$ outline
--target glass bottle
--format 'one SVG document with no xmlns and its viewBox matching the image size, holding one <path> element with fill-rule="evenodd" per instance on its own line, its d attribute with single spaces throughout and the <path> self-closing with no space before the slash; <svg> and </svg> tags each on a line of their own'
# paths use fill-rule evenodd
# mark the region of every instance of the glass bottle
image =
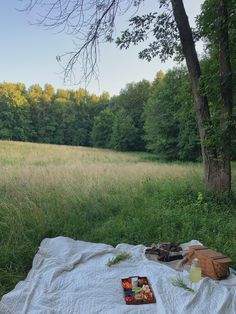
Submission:
<svg viewBox="0 0 236 314">
<path fill-rule="evenodd" d="M 201 268 L 199 262 L 200 261 L 196 258 L 194 258 L 192 262 L 191 267 L 189 273 L 189 277 L 190 281 L 193 281 L 191 282 L 196 283 L 200 281 L 201 279 Z"/>
</svg>

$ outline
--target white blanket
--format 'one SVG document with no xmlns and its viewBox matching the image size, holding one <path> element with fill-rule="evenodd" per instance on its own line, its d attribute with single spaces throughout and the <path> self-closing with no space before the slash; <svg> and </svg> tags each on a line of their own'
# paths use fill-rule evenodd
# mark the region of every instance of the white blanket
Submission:
<svg viewBox="0 0 236 314">
<path fill-rule="evenodd" d="M 51 239 L 44 239 L 34 259 L 32 268 L 25 280 L 17 284 L 14 290 L 3 296 L 0 305 L 0 314 L 95 314 L 99 313 L 114 314 L 168 313 L 211 314 L 236 314 L 236 277 L 231 274 L 229 279 L 218 282 L 205 278 L 199 283 L 191 286 L 196 291 L 192 293 L 171 285 L 170 279 L 179 276 L 187 281 L 186 273 L 179 273 L 172 269 L 156 262 L 147 260 L 144 255 L 145 246 L 141 245 L 136 246 L 125 244 L 120 244 L 115 248 L 109 245 L 77 241 L 64 237 L 59 237 Z M 125 305 L 121 283 L 121 278 L 136 276 L 148 276 L 157 300 L 156 304 L 130 305 Z M 132 253 L 132 258 L 110 267 L 106 266 L 107 261 L 124 251 Z M 197 241 L 192 241 L 184 246 L 200 243 Z"/>
</svg>

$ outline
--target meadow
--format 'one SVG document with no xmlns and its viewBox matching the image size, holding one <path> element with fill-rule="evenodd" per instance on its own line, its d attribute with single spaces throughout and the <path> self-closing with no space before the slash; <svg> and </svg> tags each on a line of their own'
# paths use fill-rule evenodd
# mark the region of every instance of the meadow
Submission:
<svg viewBox="0 0 236 314">
<path fill-rule="evenodd" d="M 32 260 L 42 240 L 46 237 L 54 237 L 61 235 L 87 241 L 108 243 L 114 245 L 123 242 L 134 244 L 142 243 L 148 245 L 162 241 L 184 242 L 193 239 L 198 239 L 206 245 L 218 250 L 230 256 L 236 265 L 236 201 L 235 197 L 216 196 L 205 194 L 204 189 L 201 164 L 182 163 L 160 163 L 147 154 L 121 153 L 103 149 L 0 141 L 0 253 L 0 296 L 14 288 L 15 284 L 24 278 L 31 267 Z M 236 194 L 236 170 L 233 164 L 233 189 Z"/>
</svg>

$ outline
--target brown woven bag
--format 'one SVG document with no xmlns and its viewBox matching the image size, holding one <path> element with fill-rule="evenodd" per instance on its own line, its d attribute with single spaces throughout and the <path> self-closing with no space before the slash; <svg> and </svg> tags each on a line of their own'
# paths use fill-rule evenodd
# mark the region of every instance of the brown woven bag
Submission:
<svg viewBox="0 0 236 314">
<path fill-rule="evenodd" d="M 200 267 L 201 265 L 202 274 L 211 278 L 215 280 L 218 280 L 227 278 L 229 274 L 229 268 L 231 261 L 232 263 L 231 259 L 220 253 L 206 247 L 198 245 L 194 246 L 190 246 L 189 249 L 188 258 L 188 262 L 191 263 L 194 258 L 198 258 L 199 259 Z"/>
</svg>

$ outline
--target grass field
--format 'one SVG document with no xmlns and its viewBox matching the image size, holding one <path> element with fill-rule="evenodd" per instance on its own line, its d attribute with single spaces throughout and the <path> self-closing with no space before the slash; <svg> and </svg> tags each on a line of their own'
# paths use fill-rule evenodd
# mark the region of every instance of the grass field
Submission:
<svg viewBox="0 0 236 314">
<path fill-rule="evenodd" d="M 198 239 L 206 245 L 219 250 L 228 255 L 236 262 L 236 198 L 215 197 L 204 194 L 201 164 L 167 164 L 150 161 L 148 154 L 136 154 L 120 153 L 104 150 L 86 148 L 0 141 L 0 165 L 1 169 L 0 192 L 0 296 L 12 289 L 19 280 L 23 279 L 31 267 L 32 260 L 42 239 L 62 235 L 87 241 L 103 242 L 115 245 L 121 242 L 149 244 L 160 241 L 169 241 L 180 242 L 192 239 Z M 236 170 L 234 166 L 233 175 L 233 188 L 236 193 Z"/>
</svg>

